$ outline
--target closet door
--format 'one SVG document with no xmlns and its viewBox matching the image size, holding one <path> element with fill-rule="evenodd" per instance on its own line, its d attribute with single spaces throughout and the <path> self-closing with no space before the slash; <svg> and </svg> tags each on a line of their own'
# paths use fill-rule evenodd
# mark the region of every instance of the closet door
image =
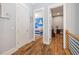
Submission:
<svg viewBox="0 0 79 59">
<path fill-rule="evenodd" d="M 27 6 L 24 5 L 26 4 L 16 4 L 16 42 L 17 46 L 20 46 L 24 44 L 25 42 L 26 44 L 28 40 L 29 42 L 29 10 Z"/>
</svg>

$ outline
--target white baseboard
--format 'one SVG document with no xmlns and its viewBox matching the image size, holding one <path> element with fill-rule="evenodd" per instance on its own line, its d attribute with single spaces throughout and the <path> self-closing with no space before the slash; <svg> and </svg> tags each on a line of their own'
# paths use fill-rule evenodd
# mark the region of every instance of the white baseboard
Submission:
<svg viewBox="0 0 79 59">
<path fill-rule="evenodd" d="M 13 48 L 9 50 L 2 53 L 1 55 L 10 55 L 18 49 L 19 48 L 14 47 L 16 48 Z"/>
<path fill-rule="evenodd" d="M 10 55 L 16 51 L 16 50 L 24 45 L 29 43 L 33 41 L 34 40 L 31 40 L 26 43 L 22 43 L 22 45 L 18 47 L 15 47 L 9 50 L 2 53 L 1 55 Z"/>
</svg>

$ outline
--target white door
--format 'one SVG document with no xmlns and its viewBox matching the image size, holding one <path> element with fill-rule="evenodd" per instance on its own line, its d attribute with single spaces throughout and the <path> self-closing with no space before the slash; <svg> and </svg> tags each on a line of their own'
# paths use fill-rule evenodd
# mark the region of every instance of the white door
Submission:
<svg viewBox="0 0 79 59">
<path fill-rule="evenodd" d="M 25 43 L 29 40 L 29 11 L 28 7 L 27 7 L 23 4 L 16 4 L 16 42 L 17 46 L 20 46 Z"/>
</svg>

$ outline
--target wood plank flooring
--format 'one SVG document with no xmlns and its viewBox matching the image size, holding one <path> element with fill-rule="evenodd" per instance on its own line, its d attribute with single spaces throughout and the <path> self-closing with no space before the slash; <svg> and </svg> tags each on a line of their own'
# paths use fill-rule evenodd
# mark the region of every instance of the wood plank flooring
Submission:
<svg viewBox="0 0 79 59">
<path fill-rule="evenodd" d="M 64 55 L 65 53 L 63 47 L 63 36 L 61 35 L 56 34 L 55 36 L 57 37 L 52 38 L 50 45 L 49 45 L 51 50 L 51 54 L 56 55 Z"/>
<path fill-rule="evenodd" d="M 65 53 L 63 47 L 63 37 L 60 35 L 55 35 L 57 36 L 51 39 L 51 43 L 48 45 L 47 45 L 43 43 L 43 39 L 42 38 L 38 38 L 37 40 L 25 45 L 17 50 L 17 51 L 12 54 L 13 55 L 65 55 Z"/>
</svg>

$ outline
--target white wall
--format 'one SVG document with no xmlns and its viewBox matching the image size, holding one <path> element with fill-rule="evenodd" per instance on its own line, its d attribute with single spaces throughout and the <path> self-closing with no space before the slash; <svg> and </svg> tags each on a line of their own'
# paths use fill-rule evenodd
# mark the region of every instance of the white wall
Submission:
<svg viewBox="0 0 79 59">
<path fill-rule="evenodd" d="M 17 30 L 15 30 L 16 28 L 15 24 L 16 26 L 16 6 L 13 2 L 13 4 L 8 3 L 10 4 L 6 3 L 2 3 L 1 5 L 2 7 L 2 11 L 3 9 L 2 14 L 2 18 L 0 18 L 0 51 L 1 53 L 10 49 L 14 48 L 16 45 L 16 35 L 15 31 Z M 6 8 L 5 9 L 5 7 L 6 7 Z M 5 17 L 4 18 L 4 16 L 5 16 Z"/>
<path fill-rule="evenodd" d="M 74 4 L 66 4 L 66 29 L 75 34 L 79 35 L 79 4 L 72 3 Z"/>
<path fill-rule="evenodd" d="M 56 33 L 56 27 L 57 25 L 59 29 L 63 29 L 63 16 L 59 16 L 55 17 L 51 20 L 53 21 L 52 24 L 52 29 L 53 27 Z"/>
<path fill-rule="evenodd" d="M 1 8 L 2 8 L 0 3 L 0 17 L 1 15 Z"/>
</svg>

